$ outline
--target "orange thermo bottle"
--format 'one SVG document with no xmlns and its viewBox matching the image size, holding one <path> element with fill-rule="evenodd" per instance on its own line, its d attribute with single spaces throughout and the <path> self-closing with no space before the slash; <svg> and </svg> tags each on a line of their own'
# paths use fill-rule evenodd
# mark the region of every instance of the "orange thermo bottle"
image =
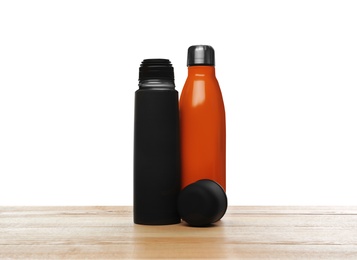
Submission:
<svg viewBox="0 0 357 260">
<path fill-rule="evenodd" d="M 179 105 L 180 113 L 181 153 L 181 162 L 182 188 L 192 183 L 202 179 L 208 179 L 218 182 L 226 191 L 226 136 L 225 113 L 224 104 L 220 87 L 215 75 L 215 59 L 214 50 L 211 46 L 205 45 L 195 45 L 190 47 L 189 46 L 187 63 L 188 69 L 188 75 L 180 97 Z"/>
</svg>

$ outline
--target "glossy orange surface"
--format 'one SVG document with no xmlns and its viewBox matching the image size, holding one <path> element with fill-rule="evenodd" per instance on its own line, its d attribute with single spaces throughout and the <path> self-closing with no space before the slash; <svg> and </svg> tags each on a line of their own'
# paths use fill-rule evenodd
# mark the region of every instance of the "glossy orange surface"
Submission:
<svg viewBox="0 0 357 260">
<path fill-rule="evenodd" d="M 210 179 L 216 181 L 226 190 L 226 141 L 225 112 L 223 100 L 219 84 L 215 76 L 215 68 L 212 66 L 190 66 L 188 69 L 188 76 L 180 97 L 180 116 L 181 142 L 182 188 L 200 179 Z"/>
</svg>

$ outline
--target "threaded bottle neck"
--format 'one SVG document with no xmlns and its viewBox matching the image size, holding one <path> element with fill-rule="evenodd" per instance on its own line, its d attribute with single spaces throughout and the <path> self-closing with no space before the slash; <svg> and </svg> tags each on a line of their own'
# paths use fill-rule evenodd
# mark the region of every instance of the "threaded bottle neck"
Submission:
<svg viewBox="0 0 357 260">
<path fill-rule="evenodd" d="M 160 80 L 173 81 L 174 79 L 174 70 L 170 61 L 171 60 L 165 59 L 144 59 L 141 64 L 139 70 L 139 81 L 152 80 Z"/>
</svg>

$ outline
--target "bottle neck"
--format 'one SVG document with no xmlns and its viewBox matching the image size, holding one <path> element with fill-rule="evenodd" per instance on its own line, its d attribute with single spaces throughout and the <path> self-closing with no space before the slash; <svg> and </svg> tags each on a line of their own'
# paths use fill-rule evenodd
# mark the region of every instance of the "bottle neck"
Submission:
<svg viewBox="0 0 357 260">
<path fill-rule="evenodd" d="M 215 67 L 213 66 L 189 66 L 188 68 L 188 72 L 189 76 L 205 77 L 208 76 L 215 77 Z"/>
<path fill-rule="evenodd" d="M 140 80 L 138 86 L 139 84 L 139 89 L 175 89 L 175 85 L 173 80 L 155 79 L 147 79 L 145 80 Z"/>
</svg>

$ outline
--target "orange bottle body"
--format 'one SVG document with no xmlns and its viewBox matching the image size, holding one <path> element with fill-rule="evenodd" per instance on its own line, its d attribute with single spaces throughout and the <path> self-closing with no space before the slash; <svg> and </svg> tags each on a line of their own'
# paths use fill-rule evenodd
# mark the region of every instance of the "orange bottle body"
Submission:
<svg viewBox="0 0 357 260">
<path fill-rule="evenodd" d="M 201 179 L 210 179 L 219 183 L 226 191 L 226 135 L 225 110 L 220 87 L 215 75 L 215 66 L 190 66 L 188 69 L 188 76 L 182 91 L 180 98 L 180 116 L 181 150 L 181 168 L 182 188 Z"/>
</svg>

